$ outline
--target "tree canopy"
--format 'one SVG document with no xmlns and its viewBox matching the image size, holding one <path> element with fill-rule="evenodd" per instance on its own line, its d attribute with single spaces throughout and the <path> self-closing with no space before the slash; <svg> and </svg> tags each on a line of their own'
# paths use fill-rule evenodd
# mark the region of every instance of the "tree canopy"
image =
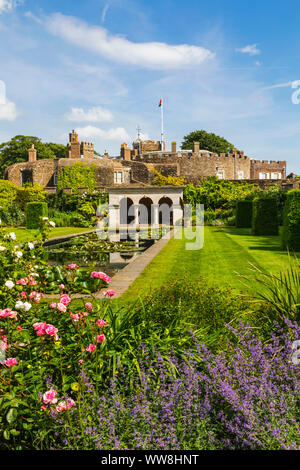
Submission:
<svg viewBox="0 0 300 470">
<path fill-rule="evenodd" d="M 0 178 L 7 167 L 15 163 L 26 161 L 28 161 L 28 149 L 34 144 L 39 159 L 49 159 L 62 158 L 66 157 L 66 146 L 61 144 L 51 143 L 43 143 L 40 138 L 32 136 L 17 135 L 7 142 L 0 144 Z"/>
<path fill-rule="evenodd" d="M 213 133 L 209 133 L 203 130 L 198 130 L 188 134 L 188 135 L 184 136 L 183 141 L 181 147 L 183 149 L 191 149 L 193 142 L 200 142 L 200 149 L 207 150 L 211 152 L 218 153 L 229 153 L 235 148 L 233 144 L 229 142 L 224 138 L 217 135 Z"/>
</svg>

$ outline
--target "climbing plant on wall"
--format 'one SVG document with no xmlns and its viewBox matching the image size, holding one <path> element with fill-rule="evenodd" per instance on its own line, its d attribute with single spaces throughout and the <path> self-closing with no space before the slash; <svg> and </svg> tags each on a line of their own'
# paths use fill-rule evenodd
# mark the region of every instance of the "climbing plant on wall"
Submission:
<svg viewBox="0 0 300 470">
<path fill-rule="evenodd" d="M 97 168 L 96 165 L 87 166 L 80 162 L 76 162 L 72 167 L 65 167 L 60 170 L 58 177 L 58 181 L 57 186 L 59 191 L 64 188 L 72 188 L 73 192 L 78 192 L 78 188 L 84 187 L 88 188 L 88 191 L 91 192 L 94 190 L 97 184 L 96 176 L 96 172 Z"/>
</svg>

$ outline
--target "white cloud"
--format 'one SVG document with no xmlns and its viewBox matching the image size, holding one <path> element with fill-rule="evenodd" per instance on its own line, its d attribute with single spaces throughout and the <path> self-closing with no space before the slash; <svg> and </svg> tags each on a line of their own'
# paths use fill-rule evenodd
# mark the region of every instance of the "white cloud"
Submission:
<svg viewBox="0 0 300 470">
<path fill-rule="evenodd" d="M 102 14 L 101 20 L 103 24 L 105 21 L 106 16 L 109 6 L 111 5 L 107 4 L 106 4 L 103 9 Z"/>
<path fill-rule="evenodd" d="M 252 45 L 248 45 L 242 48 L 239 48 L 235 50 L 238 52 L 245 53 L 251 55 L 259 55 L 261 52 L 257 47 L 258 44 L 254 44 Z"/>
<path fill-rule="evenodd" d="M 0 0 L 0 15 L 2 12 L 6 12 L 10 11 L 16 6 L 17 2 L 14 0 Z"/>
<path fill-rule="evenodd" d="M 18 114 L 15 104 L 13 102 L 6 100 L 6 102 L 2 104 L 0 102 L 0 120 L 14 121 L 17 118 Z"/>
<path fill-rule="evenodd" d="M 171 45 L 164 43 L 156 42 L 134 43 L 123 37 L 111 34 L 104 28 L 97 26 L 91 26 L 85 22 L 76 18 L 57 13 L 45 18 L 45 24 L 48 31 L 52 34 L 62 38 L 73 44 L 87 49 L 111 60 L 120 63 L 139 66 L 143 68 L 156 69 L 172 69 L 195 66 L 199 65 L 207 59 L 213 58 L 214 54 L 210 51 L 202 47 L 184 44 L 180 45 Z"/>
<path fill-rule="evenodd" d="M 86 111 L 82 108 L 71 108 L 71 112 L 65 115 L 65 118 L 70 121 L 75 121 L 80 122 L 86 121 L 91 122 L 95 122 L 112 121 L 113 117 L 112 113 L 108 110 L 99 106 L 97 107 L 92 107 Z"/>
<path fill-rule="evenodd" d="M 84 127 L 80 128 L 76 128 L 76 132 L 78 133 L 79 137 L 84 139 L 99 138 L 110 140 L 122 141 L 130 139 L 130 137 L 124 128 L 122 127 L 113 128 L 108 130 L 104 130 L 100 128 L 93 126 L 89 126 Z"/>
</svg>

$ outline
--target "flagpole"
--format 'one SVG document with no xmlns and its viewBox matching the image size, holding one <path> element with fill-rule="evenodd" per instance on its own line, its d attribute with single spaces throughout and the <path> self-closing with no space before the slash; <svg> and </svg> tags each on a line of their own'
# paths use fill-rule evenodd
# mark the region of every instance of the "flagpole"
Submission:
<svg viewBox="0 0 300 470">
<path fill-rule="evenodd" d="M 164 130 L 164 122 L 163 105 L 163 101 L 161 97 L 161 150 L 163 150 L 163 146 Z"/>
</svg>

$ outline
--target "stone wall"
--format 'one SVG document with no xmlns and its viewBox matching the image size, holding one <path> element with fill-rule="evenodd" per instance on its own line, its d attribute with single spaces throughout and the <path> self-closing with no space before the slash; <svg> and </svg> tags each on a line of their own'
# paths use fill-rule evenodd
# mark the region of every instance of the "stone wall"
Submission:
<svg viewBox="0 0 300 470">
<path fill-rule="evenodd" d="M 203 178 L 209 176 L 215 176 L 223 173 L 223 179 L 239 179 L 239 172 L 243 172 L 243 179 L 250 179 L 250 158 L 244 155 L 242 152 L 234 154 L 214 154 L 202 151 L 198 152 L 187 151 L 185 152 L 168 153 L 166 152 L 141 154 L 134 157 L 133 161 L 146 163 L 147 164 L 154 164 L 162 166 L 169 165 L 173 165 L 173 168 L 169 167 L 174 177 L 173 169 L 175 165 L 177 168 L 177 176 Z"/>
<path fill-rule="evenodd" d="M 5 171 L 4 175 L 4 179 L 7 179 L 20 187 L 22 185 L 22 181 L 21 176 L 23 170 L 31 172 L 32 180 L 32 184 L 38 184 L 42 186 L 53 186 L 54 184 L 53 177 L 54 179 L 54 174 L 57 169 L 58 160 L 50 159 L 43 160 L 39 160 L 35 162 L 23 162 L 12 165 L 8 167 Z"/>
<path fill-rule="evenodd" d="M 250 178 L 253 179 L 259 179 L 261 173 L 270 175 L 268 179 L 272 179 L 272 173 L 280 173 L 281 175 L 281 179 L 285 179 L 286 177 L 286 161 L 270 161 L 270 162 L 265 160 L 259 161 L 261 160 L 251 160 L 250 163 Z"/>
</svg>

